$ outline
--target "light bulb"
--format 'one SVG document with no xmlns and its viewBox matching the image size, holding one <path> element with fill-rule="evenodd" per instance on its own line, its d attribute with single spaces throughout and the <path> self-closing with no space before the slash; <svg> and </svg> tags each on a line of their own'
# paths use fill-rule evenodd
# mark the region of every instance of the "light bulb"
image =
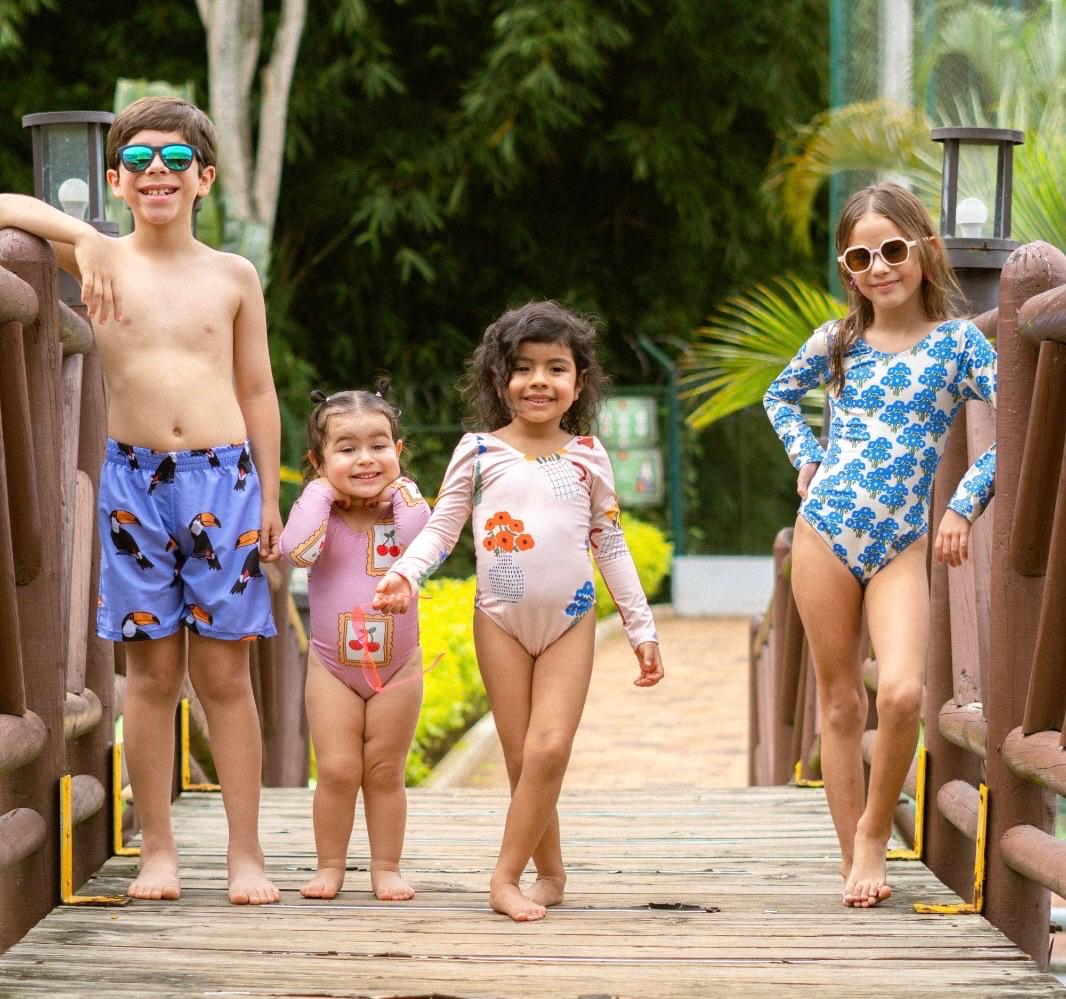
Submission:
<svg viewBox="0 0 1066 999">
<path fill-rule="evenodd" d="M 79 219 L 85 220 L 89 202 L 89 187 L 85 180 L 75 177 L 69 178 L 59 185 L 57 195 L 63 211 L 67 214 Z"/>
<path fill-rule="evenodd" d="M 977 197 L 967 197 L 958 203 L 956 210 L 956 227 L 960 236 L 967 238 L 979 238 L 982 234 L 982 229 L 988 218 L 988 211 L 986 205 Z"/>
</svg>

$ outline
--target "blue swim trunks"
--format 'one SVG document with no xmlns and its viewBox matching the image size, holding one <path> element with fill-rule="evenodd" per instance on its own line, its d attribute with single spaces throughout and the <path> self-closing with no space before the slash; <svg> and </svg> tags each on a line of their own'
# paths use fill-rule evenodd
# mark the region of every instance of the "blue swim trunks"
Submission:
<svg viewBox="0 0 1066 999">
<path fill-rule="evenodd" d="M 165 637 L 184 625 L 192 632 L 217 639 L 245 640 L 276 635 L 267 581 L 260 571 L 258 551 L 262 493 L 247 443 L 193 451 L 161 452 L 108 440 L 99 487 L 98 522 L 102 542 L 97 635 L 113 641 L 131 641 Z"/>
</svg>

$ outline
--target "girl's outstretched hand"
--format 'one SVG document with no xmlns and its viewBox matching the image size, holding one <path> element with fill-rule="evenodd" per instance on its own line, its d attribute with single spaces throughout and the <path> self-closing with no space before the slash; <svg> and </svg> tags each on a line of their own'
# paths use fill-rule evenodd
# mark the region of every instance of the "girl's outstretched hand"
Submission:
<svg viewBox="0 0 1066 999">
<path fill-rule="evenodd" d="M 945 561 L 952 567 L 960 566 L 969 556 L 969 539 L 971 524 L 967 519 L 953 510 L 947 509 L 941 521 L 934 547 L 935 556 L 938 561 Z"/>
<path fill-rule="evenodd" d="M 406 611 L 409 605 L 412 595 L 410 583 L 400 574 L 389 571 L 377 585 L 373 602 L 373 608 L 388 613 L 402 613 Z"/>
<path fill-rule="evenodd" d="M 797 482 L 797 491 L 800 497 L 805 500 L 807 498 L 810 484 L 815 474 L 820 466 L 819 462 L 808 462 L 801 466 L 799 470 Z"/>
<path fill-rule="evenodd" d="M 649 641 L 640 644 L 635 651 L 641 675 L 633 682 L 636 686 L 648 687 L 656 685 L 664 676 L 664 671 L 660 655 L 659 647 L 656 642 Z"/>
</svg>

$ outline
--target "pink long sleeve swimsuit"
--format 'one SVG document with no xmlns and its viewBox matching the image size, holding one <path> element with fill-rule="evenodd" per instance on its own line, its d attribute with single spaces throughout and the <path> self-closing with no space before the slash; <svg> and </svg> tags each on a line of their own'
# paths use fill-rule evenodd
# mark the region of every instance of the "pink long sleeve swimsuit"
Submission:
<svg viewBox="0 0 1066 999">
<path fill-rule="evenodd" d="M 311 622 L 311 645 L 321 664 L 365 700 L 377 692 L 363 673 L 367 654 L 374 663 L 383 686 L 404 666 L 419 645 L 417 606 L 413 603 L 403 615 L 374 614 L 371 605 L 377 584 L 427 522 L 430 509 L 413 481 L 403 476 L 394 483 L 391 512 L 382 515 L 370 530 L 357 533 L 350 529 L 332 503 L 333 493 L 328 481 L 320 478 L 310 482 L 292 509 L 279 543 L 282 551 L 294 565 L 309 568 L 308 591 Z"/>
<path fill-rule="evenodd" d="M 414 592 L 450 553 L 468 517 L 473 516 L 477 569 L 476 607 L 521 644 L 531 656 L 538 656 L 595 606 L 590 549 L 618 607 L 632 647 L 657 639 L 653 619 L 620 525 L 612 471 L 606 451 L 594 437 L 576 437 L 556 451 L 544 456 L 527 456 L 489 433 L 465 434 L 453 454 L 429 523 L 392 568 L 407 579 Z"/>
</svg>

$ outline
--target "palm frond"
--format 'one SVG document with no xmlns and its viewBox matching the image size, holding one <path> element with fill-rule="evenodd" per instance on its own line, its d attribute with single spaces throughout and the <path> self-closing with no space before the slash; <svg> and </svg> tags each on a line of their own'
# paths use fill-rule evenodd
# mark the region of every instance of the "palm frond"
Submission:
<svg viewBox="0 0 1066 999">
<path fill-rule="evenodd" d="M 687 418 L 693 429 L 702 429 L 730 414 L 760 401 L 771 382 L 793 357 L 814 329 L 831 319 L 843 317 L 847 306 L 820 288 L 792 274 L 755 287 L 725 301 L 706 326 L 696 331 L 698 339 L 683 365 L 682 398 L 700 400 Z M 811 395 L 811 401 L 820 413 L 820 401 Z"/>
</svg>

